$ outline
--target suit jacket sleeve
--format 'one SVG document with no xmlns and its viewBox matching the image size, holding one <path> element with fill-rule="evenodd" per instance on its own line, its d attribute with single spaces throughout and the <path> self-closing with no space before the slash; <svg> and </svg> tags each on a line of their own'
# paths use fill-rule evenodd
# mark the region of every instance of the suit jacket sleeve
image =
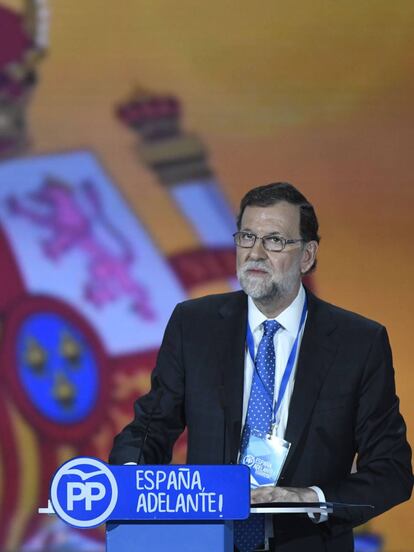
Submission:
<svg viewBox="0 0 414 552">
<path fill-rule="evenodd" d="M 411 451 L 406 439 L 406 427 L 399 410 L 399 401 L 395 391 L 394 375 L 391 352 L 385 327 L 379 326 L 372 342 L 359 383 L 358 399 L 355 405 L 354 430 L 355 448 L 357 452 L 357 471 L 340 480 L 324 483 L 321 487 L 328 501 L 355 504 L 369 504 L 374 506 L 374 510 L 367 509 L 359 510 L 341 510 L 327 522 L 331 531 L 340 530 L 349 525 L 353 526 L 363 523 L 373 516 L 379 514 L 410 497 L 413 484 L 411 464 Z"/>
<path fill-rule="evenodd" d="M 123 464 L 127 462 L 136 462 L 143 446 L 142 463 L 151 464 L 166 464 L 171 461 L 173 445 L 185 427 L 184 390 L 185 382 L 182 358 L 182 345 L 180 313 L 180 305 L 177 305 L 168 323 L 157 359 L 157 363 L 151 377 L 151 389 L 148 394 L 138 399 L 134 405 L 135 416 L 133 421 L 123 429 L 121 433 L 115 437 L 113 446 L 109 459 L 110 463 L 117 464 Z M 149 433 L 144 444 L 145 432 Z"/>
</svg>

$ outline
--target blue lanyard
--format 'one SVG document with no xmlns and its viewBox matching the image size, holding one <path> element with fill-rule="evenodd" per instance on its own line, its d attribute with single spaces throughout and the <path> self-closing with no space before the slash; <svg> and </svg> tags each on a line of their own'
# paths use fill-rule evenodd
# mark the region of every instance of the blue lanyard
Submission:
<svg viewBox="0 0 414 552">
<path fill-rule="evenodd" d="M 300 334 L 306 318 L 307 310 L 307 300 L 305 296 L 305 299 L 300 321 L 299 329 L 291 350 L 283 375 L 279 389 L 278 396 L 273 409 L 273 425 L 276 421 L 276 418 L 284 397 L 288 383 L 290 379 L 295 362 L 297 353 L 299 338 Z M 248 350 L 254 365 L 254 369 L 256 370 L 254 351 L 254 339 L 249 324 L 247 324 L 247 335 L 246 337 Z"/>
</svg>

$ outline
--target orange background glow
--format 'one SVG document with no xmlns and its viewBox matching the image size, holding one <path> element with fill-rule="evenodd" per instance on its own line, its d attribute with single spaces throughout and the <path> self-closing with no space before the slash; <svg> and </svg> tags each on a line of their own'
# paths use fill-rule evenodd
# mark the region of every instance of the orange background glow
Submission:
<svg viewBox="0 0 414 552">
<path fill-rule="evenodd" d="M 139 160 L 136 137 L 114 117 L 115 107 L 137 86 L 176 95 L 184 104 L 184 127 L 198 134 L 209 151 L 211 162 L 223 190 L 236 211 L 240 197 L 252 186 L 280 180 L 292 181 L 314 204 L 319 215 L 322 239 L 314 287 L 319 297 L 379 321 L 387 327 L 393 348 L 397 387 L 411 442 L 414 442 L 413 299 L 414 263 L 413 259 L 414 207 L 413 153 L 414 135 L 414 4 L 411 0 L 350 2 L 327 0 L 236 2 L 185 0 L 106 0 L 60 1 L 51 2 L 50 51 L 39 69 L 39 82 L 28 114 L 32 145 L 30 154 L 88 148 L 96 152 L 162 251 L 169 255 L 198 243 L 196 235 L 156 178 Z M 413 505 L 408 502 L 372 521 L 368 528 L 385 536 L 387 551 L 413 551 Z M 223 282 L 214 282 L 194 291 L 194 295 L 227 289 Z M 10 1 L 6 5 L 21 5 Z"/>
</svg>

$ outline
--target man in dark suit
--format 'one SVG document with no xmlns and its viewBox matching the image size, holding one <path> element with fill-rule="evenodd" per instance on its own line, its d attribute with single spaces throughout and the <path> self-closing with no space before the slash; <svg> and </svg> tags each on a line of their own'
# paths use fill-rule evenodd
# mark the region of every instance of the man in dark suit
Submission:
<svg viewBox="0 0 414 552">
<path fill-rule="evenodd" d="M 194 464 L 214 464 L 236 462 L 252 421 L 250 410 L 258 368 L 255 361 L 266 320 L 276 320 L 278 328 L 274 337 L 274 402 L 290 362 L 291 368 L 277 420 L 272 418 L 275 435 L 291 443 L 290 450 L 276 485 L 252 490 L 252 503 L 325 501 L 374 505 L 374 509 L 345 509 L 319 520 L 286 515 L 274 517 L 271 550 L 300 552 L 319 551 L 343 552 L 353 550 L 352 527 L 362 523 L 410 497 L 412 489 L 411 451 L 405 436 L 405 425 L 398 408 L 390 348 L 385 328 L 377 323 L 319 300 L 302 286 L 302 277 L 314 269 L 319 240 L 317 219 L 313 208 L 302 194 L 289 184 L 279 183 L 253 189 L 242 199 L 235 241 L 237 248 L 237 273 L 243 291 L 187 301 L 177 306 L 168 324 L 152 378 L 151 392 L 135 402 L 135 419 L 115 439 L 110 461 L 114 463 L 136 462 L 141 450 L 144 463 L 169 463 L 173 445 L 184 428 L 188 428 L 188 462 Z M 143 436 L 150 414 L 152 418 L 148 439 L 143 445 Z M 245 345 L 248 332 L 251 336 L 251 348 Z M 269 407 L 268 415 L 273 417 L 273 408 Z M 356 470 L 351 469 L 356 457 Z"/>
</svg>

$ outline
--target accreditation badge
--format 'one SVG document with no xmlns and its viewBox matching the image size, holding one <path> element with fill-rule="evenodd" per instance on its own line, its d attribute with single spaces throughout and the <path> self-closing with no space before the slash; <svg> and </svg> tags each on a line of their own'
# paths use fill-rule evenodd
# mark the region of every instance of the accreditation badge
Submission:
<svg viewBox="0 0 414 552">
<path fill-rule="evenodd" d="M 240 458 L 240 463 L 246 465 L 250 468 L 250 481 L 252 489 L 265 485 L 276 485 L 288 454 L 291 444 L 272 433 L 265 436 L 256 433 L 252 431 L 246 449 Z"/>
</svg>

